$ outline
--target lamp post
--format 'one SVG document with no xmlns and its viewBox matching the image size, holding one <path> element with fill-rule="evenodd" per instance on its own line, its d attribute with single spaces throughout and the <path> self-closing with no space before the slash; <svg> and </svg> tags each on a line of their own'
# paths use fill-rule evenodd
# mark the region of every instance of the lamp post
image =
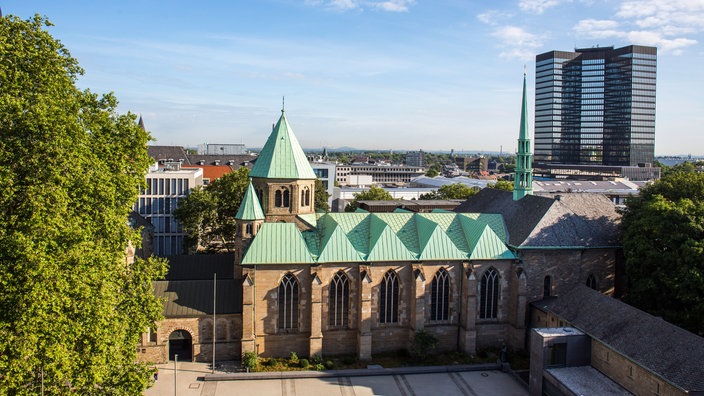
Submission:
<svg viewBox="0 0 704 396">
<path fill-rule="evenodd" d="M 177 375 L 177 366 L 178 354 L 175 354 L 174 357 L 174 395 L 176 396 L 177 392 L 177 383 L 176 379 Z"/>
</svg>

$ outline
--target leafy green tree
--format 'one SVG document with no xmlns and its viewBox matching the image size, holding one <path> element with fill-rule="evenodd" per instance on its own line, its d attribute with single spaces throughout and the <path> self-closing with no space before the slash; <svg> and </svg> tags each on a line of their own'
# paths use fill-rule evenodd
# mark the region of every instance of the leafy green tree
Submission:
<svg viewBox="0 0 704 396">
<path fill-rule="evenodd" d="M 161 304 L 152 293 L 152 281 L 165 273 L 166 264 L 163 260 L 126 261 L 125 249 L 129 241 L 140 242 L 139 232 L 128 227 L 128 216 L 136 200 L 150 161 L 145 148 L 150 135 L 139 127 L 133 114 L 119 115 L 116 111 L 117 101 L 112 94 L 101 96 L 77 89 L 75 83 L 83 71 L 65 47 L 44 29 L 51 23 L 38 16 L 26 21 L 13 16 L 0 17 L 0 239 L 0 394 L 38 395 L 43 387 L 47 394 L 77 395 L 96 394 L 140 394 L 148 385 L 151 375 L 149 367 L 136 363 L 136 347 L 144 330 L 160 318 Z"/>
<path fill-rule="evenodd" d="M 345 212 L 354 212 L 359 206 L 359 201 L 368 200 L 393 200 L 393 198 L 389 192 L 380 187 L 375 186 L 371 186 L 369 190 L 354 194 L 354 198 L 345 208 Z"/>
<path fill-rule="evenodd" d="M 479 191 L 460 183 L 454 183 L 452 184 L 448 184 L 441 186 L 438 190 L 434 190 L 427 194 L 423 194 L 418 198 L 421 200 L 446 199 L 465 199 L 475 194 Z"/>
<path fill-rule="evenodd" d="M 638 196 L 628 198 L 622 219 L 624 252 L 629 286 L 625 300 L 635 306 L 698 334 L 704 334 L 704 220 L 704 174 L 679 172 L 667 176 L 643 188 Z"/>
<path fill-rule="evenodd" d="M 488 183 L 486 187 L 491 188 L 508 191 L 513 191 L 514 187 L 513 182 L 506 180 L 498 180 L 494 183 Z"/>
<path fill-rule="evenodd" d="M 243 166 L 237 170 L 229 173 L 215 180 L 203 188 L 194 188 L 186 198 L 182 199 L 174 212 L 174 216 L 182 225 L 188 236 L 185 242 L 187 250 L 192 253 L 202 249 L 213 251 L 225 250 L 232 251 L 236 232 L 236 215 L 249 183 L 249 170 Z"/>
<path fill-rule="evenodd" d="M 314 189 L 315 190 L 314 197 L 314 208 L 317 210 L 322 210 L 329 213 L 330 208 L 328 202 L 330 195 L 325 188 L 321 180 L 316 178 Z"/>
<path fill-rule="evenodd" d="M 439 171 L 434 167 L 432 167 L 427 170 L 425 175 L 428 177 L 435 177 L 439 175 Z"/>
</svg>

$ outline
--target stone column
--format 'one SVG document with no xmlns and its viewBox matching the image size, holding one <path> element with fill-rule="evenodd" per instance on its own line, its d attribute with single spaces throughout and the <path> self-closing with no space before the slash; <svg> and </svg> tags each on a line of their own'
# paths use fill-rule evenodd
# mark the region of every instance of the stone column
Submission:
<svg viewBox="0 0 704 396">
<path fill-rule="evenodd" d="M 413 275 L 414 279 L 413 286 L 413 292 L 414 304 L 411 305 L 411 321 L 410 319 L 411 327 L 413 332 L 424 329 L 425 319 L 425 302 L 424 298 L 425 294 L 425 277 L 422 269 L 422 265 L 414 265 Z"/>
<path fill-rule="evenodd" d="M 516 310 L 511 325 L 511 329 L 512 335 L 509 342 L 510 347 L 517 349 L 524 349 L 525 345 L 525 335 L 527 308 L 527 278 L 525 272 L 522 268 L 518 268 L 517 290 L 516 301 Z"/>
<path fill-rule="evenodd" d="M 312 273 L 311 279 L 310 317 L 311 319 L 310 327 L 309 350 L 309 356 L 322 355 L 322 344 L 323 340 L 322 329 L 322 283 L 316 273 Z"/>
<path fill-rule="evenodd" d="M 372 352 L 372 335 L 371 331 L 372 315 L 371 299 L 372 291 L 372 284 L 369 268 L 360 267 L 360 276 L 358 290 L 358 298 L 359 302 L 358 307 L 358 338 L 357 342 L 358 358 L 364 361 L 371 360 Z"/>
<path fill-rule="evenodd" d="M 476 354 L 476 328 L 477 306 L 477 281 L 473 270 L 471 264 L 464 266 L 463 275 L 464 279 L 461 299 L 462 309 L 462 319 L 460 329 L 460 342 L 462 351 L 471 355 Z"/>
<path fill-rule="evenodd" d="M 242 282 L 242 306 L 242 328 L 241 351 L 242 353 L 249 352 L 256 352 L 256 338 L 254 324 L 254 315 L 255 303 L 254 290 L 255 292 L 253 273 L 248 269 L 244 269 L 243 274 L 244 278 Z"/>
</svg>

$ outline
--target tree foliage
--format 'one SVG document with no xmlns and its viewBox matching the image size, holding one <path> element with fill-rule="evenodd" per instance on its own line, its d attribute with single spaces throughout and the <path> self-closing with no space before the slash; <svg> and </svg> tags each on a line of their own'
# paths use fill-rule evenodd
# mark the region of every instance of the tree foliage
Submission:
<svg viewBox="0 0 704 396">
<path fill-rule="evenodd" d="M 368 200 L 393 200 L 393 198 L 389 192 L 380 187 L 375 186 L 371 186 L 369 190 L 360 192 L 354 194 L 354 198 L 345 208 L 345 212 L 353 212 L 359 208 L 359 201 Z"/>
<path fill-rule="evenodd" d="M 144 330 L 160 318 L 161 304 L 152 294 L 152 281 L 166 272 L 166 262 L 155 260 L 125 262 L 125 249 L 129 241 L 140 242 L 139 233 L 130 228 L 127 221 L 149 163 L 146 147 L 149 135 L 138 126 L 134 114 L 120 115 L 116 113 L 117 100 L 111 95 L 101 96 L 76 88 L 76 81 L 83 71 L 65 48 L 45 30 L 49 22 L 38 16 L 26 21 L 8 15 L 0 20 L 0 238 L 0 394 L 40 394 L 42 380 L 47 394 L 139 394 L 149 384 L 150 368 L 135 363 L 137 345 Z"/>
<path fill-rule="evenodd" d="M 633 305 L 696 333 L 704 335 L 704 174 L 679 172 L 670 174 L 642 189 L 639 196 L 628 198 L 622 221 L 624 249 L 629 286 L 626 301 Z"/>
<path fill-rule="evenodd" d="M 330 195 L 324 187 L 323 183 L 320 179 L 316 179 L 314 189 L 315 193 L 314 194 L 314 208 L 317 210 L 321 210 L 329 213 L 330 208 L 328 202 Z"/>
<path fill-rule="evenodd" d="M 479 191 L 460 183 L 455 183 L 453 184 L 448 184 L 441 186 L 438 190 L 434 190 L 429 193 L 423 194 L 419 197 L 420 200 L 451 199 L 466 199 L 471 196 L 476 194 Z"/>
<path fill-rule="evenodd" d="M 249 183 L 249 170 L 243 166 L 237 170 L 229 173 L 215 180 L 203 188 L 195 188 L 190 191 L 188 196 L 180 201 L 174 213 L 175 218 L 181 223 L 188 236 L 184 242 L 188 251 L 193 252 L 203 249 L 211 251 L 227 250 L 232 252 L 236 231 L 236 215 Z"/>
<path fill-rule="evenodd" d="M 491 188 L 508 191 L 513 191 L 514 187 L 514 183 L 508 180 L 498 180 L 494 183 L 488 183 L 486 187 Z"/>
</svg>

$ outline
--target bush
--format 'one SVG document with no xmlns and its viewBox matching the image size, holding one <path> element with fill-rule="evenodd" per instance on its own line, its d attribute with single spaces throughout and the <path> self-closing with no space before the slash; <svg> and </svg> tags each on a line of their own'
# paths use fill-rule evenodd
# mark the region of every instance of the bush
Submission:
<svg viewBox="0 0 704 396">
<path fill-rule="evenodd" d="M 299 358 L 297 354 L 297 353 L 292 351 L 291 353 L 290 351 L 290 356 L 289 360 L 291 364 L 296 365 L 300 364 L 299 363 Z"/>
<path fill-rule="evenodd" d="M 325 370 L 325 366 L 323 364 L 319 363 L 320 364 L 316 364 L 314 367 L 315 370 L 321 371 Z"/>
<path fill-rule="evenodd" d="M 426 358 L 429 352 L 436 348 L 438 343 L 438 339 L 434 335 L 423 330 L 419 330 L 415 332 L 412 343 L 410 352 L 412 356 L 417 359 L 422 360 Z"/>
<path fill-rule="evenodd" d="M 329 360 L 328 359 L 325 363 L 325 365 L 326 369 L 330 370 L 334 368 L 334 364 L 333 361 Z"/>
<path fill-rule="evenodd" d="M 243 368 L 249 369 L 253 369 L 257 366 L 259 358 L 255 352 L 246 352 L 242 354 L 242 364 Z"/>
<path fill-rule="evenodd" d="M 312 358 L 313 363 L 317 365 L 318 364 L 322 364 L 323 362 L 323 360 L 321 356 L 316 354 Z"/>
<path fill-rule="evenodd" d="M 303 358 L 305 359 L 300 359 L 300 361 L 299 363 L 301 368 L 305 369 L 309 367 L 310 365 L 308 359 Z"/>
</svg>

